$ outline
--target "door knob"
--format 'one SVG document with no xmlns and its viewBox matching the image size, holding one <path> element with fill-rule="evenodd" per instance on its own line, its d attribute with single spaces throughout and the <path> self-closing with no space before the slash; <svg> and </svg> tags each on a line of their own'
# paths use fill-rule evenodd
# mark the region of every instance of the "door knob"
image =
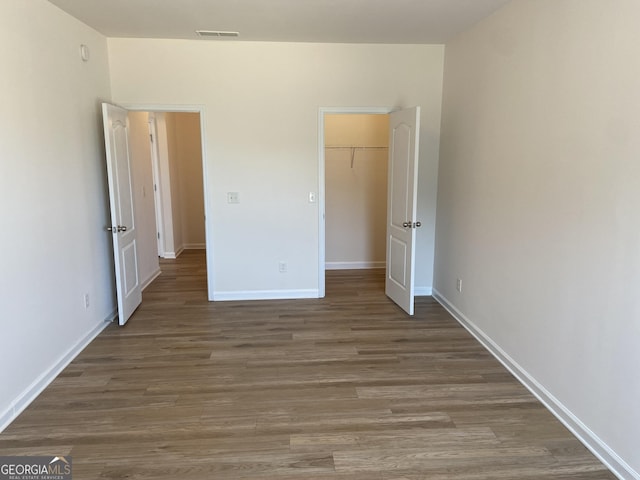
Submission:
<svg viewBox="0 0 640 480">
<path fill-rule="evenodd" d="M 117 232 L 125 232 L 127 231 L 127 227 L 125 226 L 120 226 L 120 224 L 117 228 Z"/>
<path fill-rule="evenodd" d="M 409 222 L 405 222 L 402 224 L 404 228 L 409 228 L 411 227 L 411 223 Z"/>
<path fill-rule="evenodd" d="M 417 221 L 419 222 L 414 223 L 414 227 L 417 228 L 421 227 L 421 222 Z"/>
<path fill-rule="evenodd" d="M 117 232 L 117 227 L 108 226 L 107 228 L 106 226 L 106 231 L 111 232 Z"/>
</svg>

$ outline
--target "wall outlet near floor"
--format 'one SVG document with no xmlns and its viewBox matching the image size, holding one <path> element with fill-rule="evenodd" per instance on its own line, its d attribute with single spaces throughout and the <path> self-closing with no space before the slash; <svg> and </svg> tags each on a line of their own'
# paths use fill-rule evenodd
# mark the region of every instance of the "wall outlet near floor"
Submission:
<svg viewBox="0 0 640 480">
<path fill-rule="evenodd" d="M 458 278 L 456 280 L 456 288 L 459 293 L 462 293 L 462 280 Z"/>
<path fill-rule="evenodd" d="M 84 303 L 84 305 L 85 309 L 89 309 L 90 305 L 90 298 L 89 293 L 85 293 L 83 297 Z"/>
<path fill-rule="evenodd" d="M 281 261 L 279 263 L 279 272 L 282 273 L 286 273 L 288 267 L 287 262 Z"/>
</svg>

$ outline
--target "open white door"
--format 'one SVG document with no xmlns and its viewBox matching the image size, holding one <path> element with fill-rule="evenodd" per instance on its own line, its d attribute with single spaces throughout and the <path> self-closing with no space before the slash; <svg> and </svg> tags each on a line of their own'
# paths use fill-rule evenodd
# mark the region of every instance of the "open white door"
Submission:
<svg viewBox="0 0 640 480">
<path fill-rule="evenodd" d="M 138 271 L 136 235 L 136 227 L 134 217 L 133 191 L 128 134 L 129 130 L 127 110 L 103 102 L 103 119 L 105 138 L 111 217 L 111 226 L 107 229 L 112 232 L 113 242 L 119 324 L 124 325 L 135 310 L 140 304 L 142 300 Z"/>
<path fill-rule="evenodd" d="M 414 248 L 416 228 L 421 225 L 416 220 L 418 158 L 419 151 L 420 107 L 415 107 L 390 113 L 389 159 L 387 215 L 387 247 L 385 293 L 411 316 L 414 312 L 414 275 L 415 253 Z"/>
</svg>

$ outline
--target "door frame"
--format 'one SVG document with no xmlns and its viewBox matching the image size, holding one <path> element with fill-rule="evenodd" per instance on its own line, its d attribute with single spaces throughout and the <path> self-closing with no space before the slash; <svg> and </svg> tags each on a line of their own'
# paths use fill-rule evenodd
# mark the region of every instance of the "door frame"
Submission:
<svg viewBox="0 0 640 480">
<path fill-rule="evenodd" d="M 154 185 L 154 194 L 156 221 L 158 257 L 165 258 L 164 225 L 163 190 L 161 187 L 158 145 L 157 125 L 155 115 L 156 112 L 149 112 L 148 124 L 151 137 L 150 139 L 152 168 L 152 173 Z"/>
<path fill-rule="evenodd" d="M 325 186 L 325 129 L 324 125 L 325 115 L 330 114 L 389 114 L 398 109 L 397 107 L 320 107 L 318 114 L 318 176 L 319 180 L 318 187 L 318 298 L 324 298 L 326 291 L 325 279 L 326 249 L 325 206 L 325 195 L 326 191 Z"/>
<path fill-rule="evenodd" d="M 160 113 L 164 112 L 175 113 L 199 113 L 200 120 L 203 179 L 204 206 L 205 218 L 205 238 L 207 281 L 208 301 L 214 301 L 214 264 L 213 259 L 214 255 L 212 218 L 211 214 L 212 210 L 209 205 L 208 170 L 209 172 L 206 143 L 206 109 L 204 105 L 184 104 L 149 104 L 127 103 L 119 103 L 124 108 L 133 111 L 143 111 L 153 113 Z"/>
</svg>

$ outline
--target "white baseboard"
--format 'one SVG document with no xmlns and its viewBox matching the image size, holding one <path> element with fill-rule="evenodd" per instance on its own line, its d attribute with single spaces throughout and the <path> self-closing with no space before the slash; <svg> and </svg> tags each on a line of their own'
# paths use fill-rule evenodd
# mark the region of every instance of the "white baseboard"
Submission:
<svg viewBox="0 0 640 480">
<path fill-rule="evenodd" d="M 432 287 L 415 287 L 414 290 L 414 295 L 417 296 L 432 296 L 433 292 L 433 291 Z"/>
<path fill-rule="evenodd" d="M 194 243 L 190 244 L 185 244 L 183 248 L 185 250 L 202 250 L 206 249 L 206 244 L 204 243 Z"/>
<path fill-rule="evenodd" d="M 169 259 L 177 259 L 180 254 L 184 251 L 184 247 L 182 246 L 174 252 L 165 252 L 164 257 L 162 258 Z"/>
<path fill-rule="evenodd" d="M 601 461 L 617 476 L 623 480 L 640 480 L 640 474 L 628 464 L 587 426 L 529 373 L 512 358 L 495 342 L 469 319 L 463 314 L 445 297 L 433 288 L 433 295 L 436 300 L 496 358 L 562 423 Z"/>
<path fill-rule="evenodd" d="M 255 300 L 269 300 L 292 299 L 302 299 L 319 298 L 319 291 L 316 289 L 301 290 L 283 290 L 243 291 L 221 292 L 214 292 L 213 299 L 215 301 L 232 301 Z"/>
<path fill-rule="evenodd" d="M 142 282 L 141 286 L 141 290 L 144 291 L 161 273 L 161 271 L 159 267 L 155 272 L 152 273 L 146 281 Z"/>
<path fill-rule="evenodd" d="M 13 401 L 9 408 L 0 414 L 0 432 L 7 428 L 42 392 L 67 366 L 91 342 L 117 317 L 117 311 L 113 311 L 103 322 L 99 323 L 74 345 L 52 365 L 49 369 L 44 372 Z"/>
<path fill-rule="evenodd" d="M 386 261 L 364 261 L 362 262 L 325 262 L 325 270 L 334 270 L 357 269 L 371 269 L 386 268 Z"/>
</svg>

